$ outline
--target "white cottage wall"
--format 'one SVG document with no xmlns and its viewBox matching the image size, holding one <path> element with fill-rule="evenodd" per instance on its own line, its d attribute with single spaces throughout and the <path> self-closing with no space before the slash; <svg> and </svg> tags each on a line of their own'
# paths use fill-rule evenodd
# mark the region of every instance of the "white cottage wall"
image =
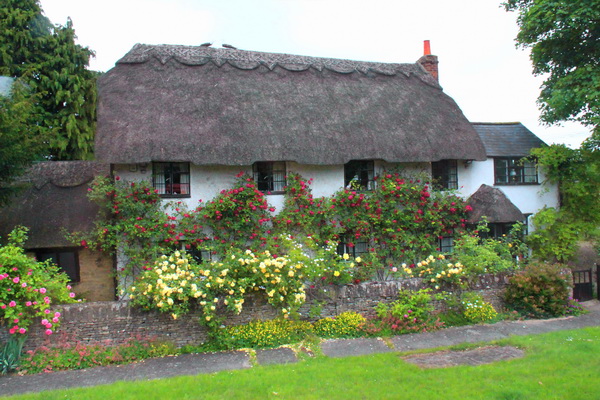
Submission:
<svg viewBox="0 0 600 400">
<path fill-rule="evenodd" d="M 252 166 L 201 166 L 190 164 L 190 198 L 165 199 L 165 201 L 180 201 L 185 204 L 191 209 L 196 208 L 200 201 L 205 202 L 209 201 L 218 195 L 223 190 L 232 188 L 236 180 L 236 175 L 243 171 L 252 177 Z M 312 179 L 311 189 L 314 197 L 330 196 L 342 188 L 344 184 L 344 165 L 305 165 L 294 162 L 286 162 L 287 173 L 292 172 L 298 173 L 308 180 Z M 126 181 L 152 181 L 152 164 L 143 165 L 130 165 L 118 164 L 113 167 L 114 175 Z M 382 161 L 374 161 L 374 174 L 378 175 L 385 171 L 400 168 L 407 177 L 429 172 L 429 163 L 409 163 L 401 164 Z M 266 197 L 270 206 L 275 208 L 277 212 L 281 210 L 284 204 L 284 196 L 280 194 L 271 194 Z"/>
<path fill-rule="evenodd" d="M 459 192 L 463 197 L 467 198 L 479 189 L 482 184 L 486 184 L 500 189 L 510 200 L 514 204 L 525 214 L 534 214 L 545 206 L 550 207 L 559 207 L 559 197 L 558 186 L 554 184 L 524 185 L 494 185 L 494 161 L 492 157 L 484 161 L 475 161 L 469 164 L 465 164 L 459 160 L 458 167 L 458 178 Z M 544 182 L 545 178 L 543 171 L 538 171 L 538 178 L 539 182 Z M 532 229 L 531 225 L 528 229 Z"/>
</svg>

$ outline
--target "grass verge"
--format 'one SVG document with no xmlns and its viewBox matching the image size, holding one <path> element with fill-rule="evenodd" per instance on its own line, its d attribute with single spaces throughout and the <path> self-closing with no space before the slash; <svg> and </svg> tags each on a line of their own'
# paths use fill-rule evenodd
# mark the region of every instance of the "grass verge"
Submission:
<svg viewBox="0 0 600 400">
<path fill-rule="evenodd" d="M 63 390 L 11 397 L 15 399 L 145 399 L 308 399 L 343 399 L 354 398 L 377 399 L 491 399 L 511 400 L 532 399 L 561 399 L 586 400 L 596 398 L 600 392 L 600 382 L 597 378 L 600 364 L 600 337 L 600 327 L 510 338 L 495 344 L 518 346 L 526 351 L 526 357 L 476 367 L 462 366 L 439 369 L 422 369 L 401 360 L 398 353 L 336 359 L 318 357 L 289 365 L 258 366 L 251 369 L 143 382 L 122 382 L 98 387 Z"/>
</svg>

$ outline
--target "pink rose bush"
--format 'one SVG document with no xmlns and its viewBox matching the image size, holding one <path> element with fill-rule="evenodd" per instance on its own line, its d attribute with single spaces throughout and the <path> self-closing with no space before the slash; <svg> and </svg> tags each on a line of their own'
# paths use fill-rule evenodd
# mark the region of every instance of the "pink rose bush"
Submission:
<svg viewBox="0 0 600 400">
<path fill-rule="evenodd" d="M 46 335 L 51 335 L 56 327 L 60 322 L 61 313 L 55 310 L 56 306 L 60 304 L 74 302 L 73 297 L 75 296 L 67 287 L 68 277 L 55 266 L 47 262 L 38 262 L 26 254 L 22 246 L 26 239 L 26 228 L 18 227 L 9 235 L 9 244 L 0 248 L 0 317 L 5 320 L 10 334 L 26 334 L 30 326 L 38 318 L 42 317 L 41 324 L 45 329 Z"/>
</svg>

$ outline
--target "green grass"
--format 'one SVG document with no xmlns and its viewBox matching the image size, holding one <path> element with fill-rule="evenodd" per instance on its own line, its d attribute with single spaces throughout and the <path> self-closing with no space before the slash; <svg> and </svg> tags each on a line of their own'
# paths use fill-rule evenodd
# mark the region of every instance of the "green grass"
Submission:
<svg viewBox="0 0 600 400">
<path fill-rule="evenodd" d="M 502 345 L 514 345 L 527 351 L 524 358 L 474 367 L 466 366 L 425 370 L 404 362 L 397 353 L 337 359 L 319 357 L 290 365 L 258 366 L 251 369 L 146 382 L 122 382 L 93 388 L 56 391 L 13 397 L 19 399 L 194 399 L 431 399 L 497 399 L 501 400 L 548 399 L 590 400 L 600 398 L 600 380 L 597 375 L 600 370 L 600 327 L 511 338 L 497 342 Z"/>
</svg>

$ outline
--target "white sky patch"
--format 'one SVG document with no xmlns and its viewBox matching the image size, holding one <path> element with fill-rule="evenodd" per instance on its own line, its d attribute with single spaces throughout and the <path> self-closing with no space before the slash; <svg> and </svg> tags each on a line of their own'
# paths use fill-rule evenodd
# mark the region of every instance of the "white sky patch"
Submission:
<svg viewBox="0 0 600 400">
<path fill-rule="evenodd" d="M 456 2 L 441 0 L 407 1 L 403 0 L 204 0 L 40 0 L 42 8 L 53 23 L 64 24 L 69 15 L 72 19 L 79 43 L 96 51 L 96 58 L 91 63 L 91 69 L 107 71 L 137 43 L 198 45 L 210 41 L 217 47 L 226 42 L 241 49 L 380 62 L 413 63 L 423 54 L 423 40 L 431 40 L 432 53 L 439 57 L 440 83 L 447 94 L 454 98 L 469 120 L 476 122 L 521 122 L 548 143 L 565 143 L 575 147 L 590 134 L 590 130 L 576 123 L 549 128 L 538 124 L 539 112 L 536 103 L 542 78 L 532 76 L 528 52 L 515 48 L 514 39 L 518 31 L 515 14 L 505 12 L 500 6 L 501 0 L 463 0 Z"/>
</svg>

